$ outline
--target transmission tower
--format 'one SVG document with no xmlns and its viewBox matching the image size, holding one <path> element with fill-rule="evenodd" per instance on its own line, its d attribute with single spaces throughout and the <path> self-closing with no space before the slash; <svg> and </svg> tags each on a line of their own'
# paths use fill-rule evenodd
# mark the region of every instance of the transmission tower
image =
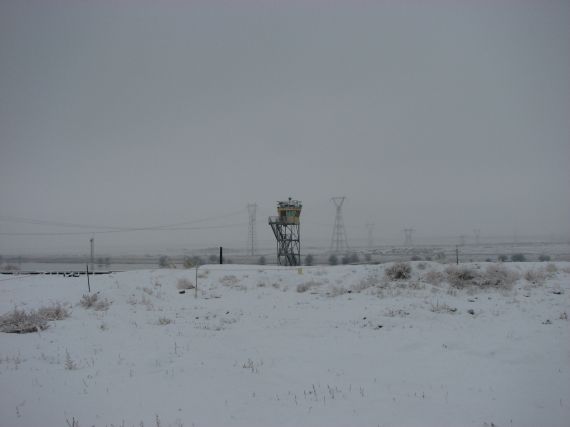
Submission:
<svg viewBox="0 0 570 427">
<path fill-rule="evenodd" d="M 412 235 L 415 230 L 412 228 L 405 228 L 403 230 L 405 238 L 404 243 L 405 246 L 412 246 L 413 244 L 413 242 Z"/>
<path fill-rule="evenodd" d="M 331 198 L 336 208 L 335 223 L 334 221 L 333 231 L 330 250 L 336 252 L 341 252 L 349 250 L 349 246 L 347 241 L 347 237 L 342 215 L 342 206 L 346 198 L 344 195 L 339 197 L 333 197 Z"/>
<path fill-rule="evenodd" d="M 478 246 L 480 242 L 480 229 L 475 229 L 473 230 L 475 237 L 475 241 Z"/>
<path fill-rule="evenodd" d="M 373 233 L 374 225 L 373 223 L 367 223 L 365 226 L 367 230 L 368 236 L 368 248 L 372 248 L 374 245 Z"/>
<path fill-rule="evenodd" d="M 249 255 L 255 255 L 256 249 L 256 216 L 257 204 L 248 204 L 247 207 L 249 215 L 248 241 L 247 247 L 248 249 Z"/>
<path fill-rule="evenodd" d="M 463 235 L 459 235 L 459 246 L 465 246 L 466 242 L 466 236 L 462 234 Z"/>
</svg>

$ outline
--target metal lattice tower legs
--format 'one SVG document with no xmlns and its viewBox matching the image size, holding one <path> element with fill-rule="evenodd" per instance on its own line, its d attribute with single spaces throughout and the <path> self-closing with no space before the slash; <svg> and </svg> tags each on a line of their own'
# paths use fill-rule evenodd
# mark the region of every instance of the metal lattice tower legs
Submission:
<svg viewBox="0 0 570 427">
<path fill-rule="evenodd" d="M 300 241 L 300 214 L 302 209 L 302 205 L 300 201 L 289 198 L 287 201 L 282 201 L 278 202 L 277 211 L 278 215 L 269 217 L 269 223 L 276 238 L 277 244 L 277 256 L 279 265 L 296 266 L 301 264 Z"/>
<path fill-rule="evenodd" d="M 247 207 L 249 215 L 249 222 L 247 246 L 249 255 L 255 255 L 257 242 L 256 241 L 256 216 L 257 204 L 248 204 Z"/>
<path fill-rule="evenodd" d="M 403 230 L 405 236 L 404 245 L 407 246 L 412 246 L 413 244 L 412 235 L 415 230 L 412 228 L 407 228 Z"/>
<path fill-rule="evenodd" d="M 368 248 L 372 248 L 374 245 L 373 233 L 374 225 L 373 223 L 367 223 L 365 226 L 367 230 L 368 235 L 368 239 L 367 244 L 368 242 Z"/>
<path fill-rule="evenodd" d="M 332 197 L 331 199 L 335 205 L 336 209 L 335 222 L 334 221 L 333 232 L 331 242 L 330 250 L 334 252 L 344 252 L 349 250 L 349 246 L 347 241 L 347 237 L 342 215 L 342 206 L 346 198 L 344 195 L 339 197 Z"/>
</svg>

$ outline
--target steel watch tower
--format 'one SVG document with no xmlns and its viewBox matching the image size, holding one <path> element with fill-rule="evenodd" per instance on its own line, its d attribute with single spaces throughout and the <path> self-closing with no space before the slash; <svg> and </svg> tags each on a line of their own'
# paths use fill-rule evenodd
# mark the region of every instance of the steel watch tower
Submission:
<svg viewBox="0 0 570 427">
<path fill-rule="evenodd" d="M 301 261 L 300 250 L 300 216 L 302 205 L 300 201 L 289 198 L 287 201 L 281 201 L 277 202 L 277 209 L 278 215 L 269 217 L 269 222 L 277 241 L 277 257 L 280 265 L 293 266 L 300 265 Z"/>
</svg>

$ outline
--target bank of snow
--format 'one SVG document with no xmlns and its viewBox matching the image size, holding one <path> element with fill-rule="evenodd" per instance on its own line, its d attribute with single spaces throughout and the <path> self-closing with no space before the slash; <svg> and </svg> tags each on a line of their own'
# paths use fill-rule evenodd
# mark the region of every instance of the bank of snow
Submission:
<svg viewBox="0 0 570 427">
<path fill-rule="evenodd" d="M 570 418 L 570 341 L 569 326 L 570 264 L 510 263 L 505 266 L 514 284 L 488 282 L 483 289 L 468 282 L 451 287 L 445 264 L 413 262 L 409 279 L 388 280 L 383 266 L 304 267 L 301 271 L 267 266 L 202 266 L 199 271 L 197 299 L 192 288 L 181 295 L 177 286 L 180 278 L 195 283 L 195 270 L 164 270 L 140 271 L 93 277 L 91 290 L 110 303 L 105 311 L 79 305 L 87 289 L 85 277 L 37 276 L 0 281 L 0 314 L 17 308 L 29 311 L 54 303 L 69 304 L 71 317 L 50 323 L 49 329 L 29 334 L 0 334 L 0 426 L 60 426 L 77 419 L 80 426 L 131 425 L 191 426 L 406 425 L 467 425 L 564 426 Z M 497 265 L 481 263 L 462 265 L 472 273 L 487 274 Z"/>
</svg>

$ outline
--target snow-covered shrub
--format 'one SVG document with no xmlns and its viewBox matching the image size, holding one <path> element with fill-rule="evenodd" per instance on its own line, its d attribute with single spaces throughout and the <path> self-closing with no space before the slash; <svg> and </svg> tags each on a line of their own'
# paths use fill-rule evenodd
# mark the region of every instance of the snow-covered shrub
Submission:
<svg viewBox="0 0 570 427">
<path fill-rule="evenodd" d="M 554 275 L 558 270 L 557 266 L 553 263 L 549 263 L 548 265 L 547 263 L 546 269 L 545 267 L 546 272 L 550 274 L 550 275 Z"/>
<path fill-rule="evenodd" d="M 420 270 L 425 270 L 427 266 L 428 265 L 424 262 L 420 262 L 419 264 L 418 262 L 417 268 Z"/>
<path fill-rule="evenodd" d="M 90 295 L 86 294 L 83 295 L 80 301 L 80 305 L 85 308 L 90 308 L 94 306 L 98 299 L 98 294 L 95 293 Z"/>
<path fill-rule="evenodd" d="M 351 290 L 355 292 L 361 292 L 364 290 L 374 286 L 378 284 L 379 282 L 378 277 L 374 275 L 369 275 L 369 276 L 361 280 L 357 283 L 351 287 Z"/>
<path fill-rule="evenodd" d="M 528 270 L 524 275 L 525 280 L 533 284 L 543 284 L 547 278 L 546 270 L 542 269 L 538 269 L 534 270 L 535 269 L 531 270 Z"/>
<path fill-rule="evenodd" d="M 476 284 L 480 287 L 509 287 L 515 283 L 519 278 L 519 273 L 510 270 L 503 265 L 493 264 L 487 267 L 485 274 L 480 276 L 480 280 L 478 280 Z"/>
<path fill-rule="evenodd" d="M 182 278 L 178 280 L 177 285 L 177 289 L 181 290 L 185 290 L 194 289 L 195 287 L 193 283 L 189 280 L 185 278 Z"/>
<path fill-rule="evenodd" d="M 519 277 L 518 273 L 510 270 L 503 265 L 497 264 L 492 264 L 487 267 L 486 271 L 482 273 L 473 269 L 466 267 L 461 267 L 451 266 L 446 269 L 447 282 L 454 288 L 460 289 L 471 286 L 481 288 L 504 288 L 509 287 L 514 284 Z"/>
<path fill-rule="evenodd" d="M 110 305 L 109 301 L 105 299 L 99 299 L 99 294 L 95 293 L 90 295 L 86 294 L 83 295 L 80 301 L 80 305 L 85 308 L 92 308 L 97 311 L 103 311 L 108 309 Z"/>
<path fill-rule="evenodd" d="M 404 262 L 396 263 L 385 269 L 385 276 L 390 280 L 405 280 L 410 278 L 412 269 L 410 264 Z"/>
<path fill-rule="evenodd" d="M 296 290 L 300 293 L 303 293 L 313 288 L 321 285 L 321 283 L 313 281 L 307 281 L 309 282 L 305 282 L 298 285 L 297 286 Z"/>
<path fill-rule="evenodd" d="M 332 297 L 335 297 L 343 295 L 349 292 L 347 289 L 341 286 L 333 286 L 328 295 Z"/>
<path fill-rule="evenodd" d="M 38 313 L 33 311 L 27 314 L 24 310 L 19 310 L 15 308 L 13 312 L 0 316 L 0 332 L 11 333 L 26 333 L 37 332 L 46 329 L 48 326 L 47 321 L 41 317 Z"/>
<path fill-rule="evenodd" d="M 450 266 L 445 270 L 447 282 L 453 287 L 458 288 L 462 288 L 468 286 L 473 285 L 475 280 L 478 276 L 478 273 L 471 269 L 466 267 L 462 267 Z"/>
<path fill-rule="evenodd" d="M 219 281 L 222 285 L 231 287 L 232 286 L 236 285 L 239 281 L 239 279 L 234 275 L 224 275 Z"/>
<path fill-rule="evenodd" d="M 426 272 L 423 278 L 428 283 L 432 285 L 437 285 L 442 284 L 440 283 L 444 281 L 444 275 L 442 272 L 436 271 L 431 270 L 431 271 Z"/>
<path fill-rule="evenodd" d="M 410 313 L 404 310 L 400 309 L 389 309 L 385 314 L 385 316 L 390 317 L 405 317 L 409 315 Z"/>
<path fill-rule="evenodd" d="M 45 307 L 45 306 L 38 309 L 37 314 L 43 319 L 47 321 L 62 320 L 69 317 L 70 313 L 68 309 L 64 305 L 63 307 L 60 303 L 56 303 L 51 306 Z"/>
<path fill-rule="evenodd" d="M 64 364 L 65 369 L 68 370 L 73 370 L 77 369 L 77 365 L 73 360 L 70 355 L 68 351 L 66 349 L 66 358 Z"/>
<path fill-rule="evenodd" d="M 457 313 L 457 308 L 451 307 L 445 303 L 442 303 L 436 302 L 436 304 L 431 303 L 431 311 L 437 313 L 449 313 L 454 314 L 452 313 Z"/>
<path fill-rule="evenodd" d="M 164 325 L 168 325 L 168 324 L 172 323 L 172 320 L 168 318 L 164 317 L 162 317 L 158 319 L 158 324 L 162 326 Z"/>
</svg>

